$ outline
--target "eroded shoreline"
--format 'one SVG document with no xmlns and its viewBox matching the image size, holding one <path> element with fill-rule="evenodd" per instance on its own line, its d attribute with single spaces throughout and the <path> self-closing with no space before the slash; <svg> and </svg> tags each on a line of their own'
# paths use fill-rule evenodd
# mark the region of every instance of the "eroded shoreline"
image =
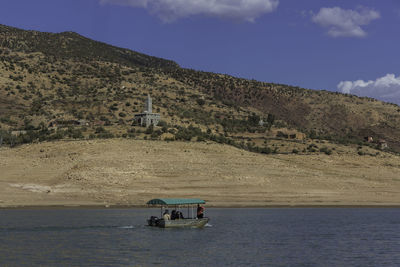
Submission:
<svg viewBox="0 0 400 267">
<path fill-rule="evenodd" d="M 0 149 L 0 208 L 66 208 L 143 207 L 149 199 L 168 197 L 183 198 L 198 197 L 206 200 L 209 207 L 261 207 L 265 208 L 274 207 L 400 207 L 400 157 L 385 153 L 375 157 L 346 154 L 345 147 L 339 147 L 337 155 L 265 155 L 247 152 L 230 146 L 206 143 L 145 141 L 141 140 L 113 139 L 102 140 L 67 142 L 48 142 L 26 145 L 12 149 L 4 148 Z"/>
<path fill-rule="evenodd" d="M 354 209 L 352 208 L 361 209 L 370 209 L 379 208 L 385 209 L 400 208 L 400 204 L 387 205 L 387 204 L 382 205 L 378 204 L 356 205 L 328 205 L 286 205 L 246 206 L 206 206 L 207 208 L 216 209 L 312 209 L 316 208 L 321 209 Z M 83 209 L 144 209 L 148 209 L 152 207 L 140 205 L 125 206 L 113 205 L 108 206 L 100 205 L 83 205 L 79 206 L 59 205 L 51 205 L 47 206 L 4 206 L 0 207 L 0 210 L 56 210 Z"/>
</svg>

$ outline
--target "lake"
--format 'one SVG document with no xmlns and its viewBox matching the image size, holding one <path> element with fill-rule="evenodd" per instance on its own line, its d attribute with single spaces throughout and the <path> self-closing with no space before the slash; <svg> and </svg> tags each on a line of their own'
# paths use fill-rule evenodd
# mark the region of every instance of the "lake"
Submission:
<svg viewBox="0 0 400 267">
<path fill-rule="evenodd" d="M 400 266 L 400 208 L 292 208 L 238 209 L 227 209 L 207 208 L 206 215 L 212 219 L 204 229 L 162 229 L 144 226 L 149 215 L 159 215 L 159 209 L 64 209 L 0 210 L 0 266 Z"/>
</svg>

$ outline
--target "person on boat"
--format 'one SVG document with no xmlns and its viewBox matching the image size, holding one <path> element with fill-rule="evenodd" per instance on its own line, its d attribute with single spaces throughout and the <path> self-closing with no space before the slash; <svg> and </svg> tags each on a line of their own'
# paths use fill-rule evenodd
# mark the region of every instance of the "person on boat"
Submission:
<svg viewBox="0 0 400 267">
<path fill-rule="evenodd" d="M 178 218 L 176 210 L 172 210 L 171 215 L 171 220 L 174 220 Z"/>
<path fill-rule="evenodd" d="M 166 209 L 163 215 L 163 219 L 166 221 L 171 219 L 168 209 L 167 211 Z"/>
<path fill-rule="evenodd" d="M 184 219 L 182 212 L 178 210 L 177 212 L 176 210 L 175 218 L 176 220 L 183 219 Z"/>
<path fill-rule="evenodd" d="M 197 209 L 197 218 L 199 219 L 204 217 L 204 207 L 203 207 L 198 204 Z"/>
<path fill-rule="evenodd" d="M 177 214 L 177 218 L 180 219 L 184 219 L 183 213 L 180 211 L 178 211 Z"/>
</svg>

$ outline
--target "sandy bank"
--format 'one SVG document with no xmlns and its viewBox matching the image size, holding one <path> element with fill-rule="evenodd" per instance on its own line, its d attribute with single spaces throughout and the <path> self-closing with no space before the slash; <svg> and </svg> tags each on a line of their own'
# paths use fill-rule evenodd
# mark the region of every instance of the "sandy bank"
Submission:
<svg viewBox="0 0 400 267">
<path fill-rule="evenodd" d="M 14 149 L 0 148 L 0 207 L 33 206 L 69 206 L 142 205 L 149 199 L 157 197 L 199 197 L 207 200 L 210 206 L 249 206 L 253 207 L 266 206 L 339 206 L 343 205 L 364 206 L 391 206 L 400 204 L 400 158 L 383 152 L 379 156 L 331 155 L 264 155 L 251 153 L 229 146 L 216 144 L 125 140 L 88 141 L 44 143 L 22 146 Z"/>
</svg>

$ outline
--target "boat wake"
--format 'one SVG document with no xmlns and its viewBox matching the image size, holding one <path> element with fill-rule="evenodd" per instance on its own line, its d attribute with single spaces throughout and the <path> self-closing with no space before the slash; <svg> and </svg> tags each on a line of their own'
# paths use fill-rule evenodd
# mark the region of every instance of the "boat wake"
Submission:
<svg viewBox="0 0 400 267">
<path fill-rule="evenodd" d="M 208 223 L 207 223 L 203 226 L 206 227 L 212 227 L 212 225 Z"/>
<path fill-rule="evenodd" d="M 29 227 L 14 227 L 0 228 L 0 232 L 33 232 L 54 231 L 71 231 L 88 230 L 109 229 L 131 229 L 135 228 L 134 226 L 130 225 L 126 226 L 122 226 L 110 225 L 111 226 L 103 225 L 95 225 L 91 226 L 51 226 Z"/>
<path fill-rule="evenodd" d="M 117 228 L 124 229 L 131 229 L 135 228 L 135 227 L 131 225 L 129 226 L 121 226 Z"/>
</svg>

